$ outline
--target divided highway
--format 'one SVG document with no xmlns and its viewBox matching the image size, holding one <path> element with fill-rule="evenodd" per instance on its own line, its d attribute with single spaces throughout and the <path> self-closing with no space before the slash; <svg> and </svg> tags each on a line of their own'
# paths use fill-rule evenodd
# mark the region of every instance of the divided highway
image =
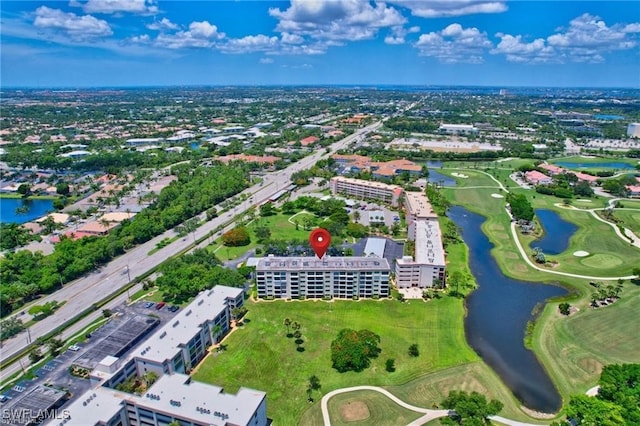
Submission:
<svg viewBox="0 0 640 426">
<path fill-rule="evenodd" d="M 172 238 L 175 234 L 174 230 L 169 230 L 108 263 L 99 270 L 68 284 L 62 289 L 37 301 L 38 305 L 53 300 L 67 302 L 52 315 L 34 324 L 26 331 L 3 342 L 0 351 L 0 359 L 4 360 L 11 357 L 31 342 L 70 321 L 80 313 L 91 307 L 94 303 L 116 292 L 128 282 L 129 275 L 132 279 L 151 270 L 173 255 L 191 246 L 194 240 L 192 235 L 178 240 L 151 255 L 147 254 L 164 238 Z M 195 239 L 204 237 L 221 225 L 225 225 L 236 216 L 261 203 L 289 185 L 291 175 L 295 172 L 310 168 L 319 160 L 328 156 L 324 148 L 282 170 L 265 175 L 262 183 L 249 188 L 241 192 L 248 198 L 238 206 L 199 227 L 195 232 Z M 344 148 L 348 144 L 379 128 L 383 122 L 378 121 L 331 145 L 332 151 Z M 0 371 L 0 378 L 2 382 L 9 375 L 21 369 L 17 362 Z M 86 326 L 95 317 L 91 316 L 73 326 L 76 330 Z"/>
</svg>

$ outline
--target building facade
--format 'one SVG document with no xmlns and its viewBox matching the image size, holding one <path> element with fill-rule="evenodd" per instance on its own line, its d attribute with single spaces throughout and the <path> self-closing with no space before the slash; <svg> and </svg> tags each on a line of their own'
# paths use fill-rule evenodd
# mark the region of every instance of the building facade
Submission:
<svg viewBox="0 0 640 426">
<path fill-rule="evenodd" d="M 332 194 L 345 194 L 357 198 L 381 201 L 389 204 L 393 206 L 398 206 L 400 200 L 404 190 L 398 185 L 391 185 L 378 182 L 342 177 L 333 177 L 330 181 L 330 185 Z"/>
<path fill-rule="evenodd" d="M 264 426 L 268 424 L 266 413 L 266 392 L 242 388 L 235 394 L 225 393 L 221 387 L 192 381 L 186 373 L 206 356 L 208 346 L 216 342 L 230 330 L 231 310 L 244 304 L 244 289 L 219 286 L 203 292 L 168 323 L 147 339 L 126 359 L 108 356 L 90 373 L 90 380 L 95 387 L 79 397 L 66 408 L 68 417 L 48 424 L 58 426 L 88 426 L 92 425 L 111 426 L 166 426 L 176 421 L 182 426 L 229 425 Z M 140 396 L 117 390 L 118 385 L 134 377 L 143 377 L 152 371 L 159 379 Z"/>
<path fill-rule="evenodd" d="M 387 297 L 389 293 L 389 280 L 390 268 L 386 259 L 375 257 L 327 257 L 320 259 L 313 257 L 267 257 L 258 260 L 256 268 L 256 282 L 259 297 L 264 298 L 304 299 L 333 298 L 347 299 L 358 298 Z"/>
</svg>

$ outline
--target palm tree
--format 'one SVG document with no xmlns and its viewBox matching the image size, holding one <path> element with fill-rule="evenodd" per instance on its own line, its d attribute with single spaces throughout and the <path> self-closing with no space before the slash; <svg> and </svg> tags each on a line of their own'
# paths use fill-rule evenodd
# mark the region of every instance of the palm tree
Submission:
<svg viewBox="0 0 640 426">
<path fill-rule="evenodd" d="M 290 334 L 290 327 L 292 323 L 291 319 L 287 318 L 284 319 L 284 324 L 287 329 L 287 334 Z"/>
</svg>

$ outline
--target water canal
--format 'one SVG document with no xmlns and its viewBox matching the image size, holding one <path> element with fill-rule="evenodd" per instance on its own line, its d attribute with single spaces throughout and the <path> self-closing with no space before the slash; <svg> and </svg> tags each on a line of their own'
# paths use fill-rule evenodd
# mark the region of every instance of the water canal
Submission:
<svg viewBox="0 0 640 426">
<path fill-rule="evenodd" d="M 490 253 L 493 245 L 482 231 L 481 226 L 486 219 L 482 216 L 471 212 L 458 205 L 449 209 L 448 216 L 461 228 L 463 239 L 469 248 L 470 268 L 479 286 L 466 300 L 467 316 L 465 320 L 465 331 L 468 342 L 490 367 L 494 369 L 517 398 L 527 407 L 537 411 L 550 413 L 558 411 L 561 406 L 561 398 L 543 367 L 533 353 L 524 346 L 525 333 L 527 322 L 531 320 L 534 308 L 549 298 L 566 294 L 566 290 L 555 286 L 519 281 L 505 276 Z"/>
</svg>

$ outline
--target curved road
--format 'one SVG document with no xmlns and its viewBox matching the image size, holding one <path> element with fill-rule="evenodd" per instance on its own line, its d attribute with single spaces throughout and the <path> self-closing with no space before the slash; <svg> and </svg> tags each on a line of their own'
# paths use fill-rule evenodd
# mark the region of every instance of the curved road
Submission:
<svg viewBox="0 0 640 426">
<path fill-rule="evenodd" d="M 425 414 L 407 425 L 408 426 L 420 426 L 432 420 L 443 417 L 448 416 L 451 410 L 437 410 L 418 407 L 407 403 L 401 400 L 385 389 L 374 386 L 357 386 L 353 387 L 338 389 L 328 393 L 322 397 L 321 406 L 324 426 L 331 426 L 330 416 L 328 409 L 328 403 L 329 399 L 336 395 L 356 391 L 366 390 L 378 392 L 384 395 L 400 406 L 411 411 Z M 511 426 L 539 426 L 539 424 L 526 423 L 513 420 L 498 416 L 491 416 L 490 419 Z"/>
<path fill-rule="evenodd" d="M 147 254 L 163 239 L 175 236 L 175 232 L 170 230 L 135 248 L 106 264 L 99 271 L 91 273 L 65 286 L 60 290 L 36 301 L 39 305 L 52 300 L 67 302 L 52 315 L 32 325 L 29 330 L 2 342 L 0 358 L 5 359 L 12 356 L 28 344 L 74 318 L 81 312 L 91 307 L 93 303 L 117 291 L 132 279 L 147 272 L 178 252 L 186 249 L 192 245 L 194 240 L 204 237 L 217 228 L 229 222 L 236 216 L 268 199 L 290 184 L 290 178 L 293 173 L 311 167 L 319 160 L 328 156 L 325 149 L 317 151 L 282 170 L 265 175 L 262 183 L 249 188 L 232 198 L 245 195 L 246 199 L 240 205 L 199 227 L 194 234 L 178 240 L 150 255 Z M 331 151 L 342 149 L 348 144 L 375 130 L 383 124 L 380 120 L 336 142 L 330 147 Z M 1 371 L 3 378 L 20 368 L 14 365 L 12 369 L 8 367 Z M 26 305 L 23 310 L 29 310 Z"/>
</svg>

